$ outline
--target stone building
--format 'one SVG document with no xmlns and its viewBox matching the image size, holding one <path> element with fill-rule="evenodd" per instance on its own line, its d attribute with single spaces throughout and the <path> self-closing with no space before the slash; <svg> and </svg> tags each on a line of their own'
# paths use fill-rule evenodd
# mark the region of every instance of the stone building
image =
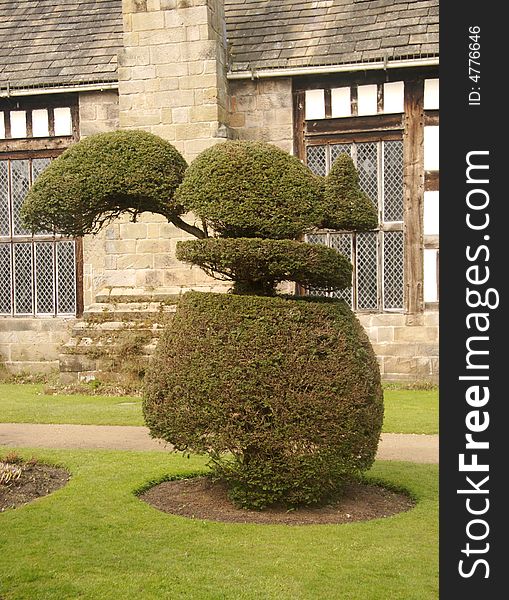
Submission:
<svg viewBox="0 0 509 600">
<path fill-rule="evenodd" d="M 159 302 L 168 305 L 185 289 L 221 290 L 225 287 L 175 259 L 175 244 L 187 235 L 157 215 L 145 214 L 135 223 L 119 219 L 95 237 L 67 239 L 44 233 L 32 236 L 19 223 L 19 210 L 29 186 L 45 166 L 73 142 L 93 134 L 118 128 L 148 130 L 172 142 L 189 162 L 206 147 L 229 138 L 269 141 L 296 155 L 314 171 L 325 175 L 339 153 L 350 152 L 359 170 L 361 184 L 380 211 L 380 229 L 365 233 L 318 231 L 309 234 L 308 241 L 327 244 L 350 256 L 354 265 L 353 289 L 346 296 L 371 337 L 385 379 L 437 380 L 438 371 L 438 0 L 66 0 L 0 0 L 0 359 L 10 370 L 47 370 L 59 367 L 78 376 L 93 372 L 98 366 L 76 352 L 91 316 L 110 314 L 112 331 L 121 314 L 156 310 Z M 62 355 L 63 345 L 76 350 Z"/>
</svg>

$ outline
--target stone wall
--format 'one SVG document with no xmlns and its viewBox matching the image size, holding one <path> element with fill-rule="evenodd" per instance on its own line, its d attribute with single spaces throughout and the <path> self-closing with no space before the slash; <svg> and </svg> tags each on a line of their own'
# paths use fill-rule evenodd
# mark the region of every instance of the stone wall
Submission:
<svg viewBox="0 0 509 600">
<path fill-rule="evenodd" d="M 367 332 L 379 362 L 382 378 L 387 381 L 430 381 L 438 384 L 439 368 L 439 311 L 427 311 L 420 315 L 409 315 L 392 313 L 370 314 L 358 314 L 359 320 Z"/>
<path fill-rule="evenodd" d="M 224 6 L 222 0 L 123 0 L 124 24 L 124 47 L 119 57 L 120 125 L 123 129 L 138 128 L 150 131 L 173 143 L 189 161 L 206 148 L 227 136 L 226 119 L 227 113 L 226 42 L 224 26 Z"/>
<path fill-rule="evenodd" d="M 47 373 L 58 370 L 58 360 L 62 345 L 67 342 L 76 319 L 50 318 L 14 318 L 0 317 L 0 362 L 11 372 L 17 373 L 22 372 L 40 372 Z"/>
<path fill-rule="evenodd" d="M 229 106 L 230 110 L 229 125 L 236 138 L 250 140 L 260 140 L 272 143 L 293 154 L 293 126 L 292 85 L 291 78 L 272 78 L 274 79 L 244 80 L 233 80 L 229 82 Z"/>
<path fill-rule="evenodd" d="M 119 126 L 119 105 L 118 92 L 114 90 L 110 91 L 86 92 L 79 94 L 79 112 L 80 138 L 82 138 L 99 133 L 116 130 Z"/>
<path fill-rule="evenodd" d="M 188 289 L 195 289 L 207 291 L 224 288 L 222 284 L 208 277 L 199 269 L 182 263 L 175 258 L 176 243 L 181 240 L 190 239 L 189 235 L 169 223 L 161 216 L 143 212 L 136 223 L 129 222 L 126 218 L 117 220 L 105 228 L 96 236 L 86 236 L 84 246 L 84 299 L 85 309 L 99 300 L 104 301 L 106 296 L 136 300 L 143 296 L 164 300 L 165 296 L 179 294 Z"/>
</svg>

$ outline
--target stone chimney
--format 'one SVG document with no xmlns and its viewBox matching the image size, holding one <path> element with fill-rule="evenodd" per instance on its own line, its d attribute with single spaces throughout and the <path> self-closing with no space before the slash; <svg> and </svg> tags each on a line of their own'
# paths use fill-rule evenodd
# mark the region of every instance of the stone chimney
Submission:
<svg viewBox="0 0 509 600">
<path fill-rule="evenodd" d="M 144 129 L 165 138 L 178 148 L 189 162 L 204 149 L 227 137 L 226 35 L 223 0 L 122 0 L 124 25 L 123 48 L 119 56 L 119 91 L 120 127 L 124 129 Z"/>
</svg>

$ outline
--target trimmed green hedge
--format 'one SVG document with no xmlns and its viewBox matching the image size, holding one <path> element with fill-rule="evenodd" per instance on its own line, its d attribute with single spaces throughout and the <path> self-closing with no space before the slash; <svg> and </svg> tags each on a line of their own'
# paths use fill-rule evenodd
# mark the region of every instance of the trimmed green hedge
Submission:
<svg viewBox="0 0 509 600">
<path fill-rule="evenodd" d="M 359 185 L 359 175 L 349 154 L 342 153 L 334 162 L 328 176 L 322 179 L 322 206 L 321 210 L 322 218 L 319 226 L 337 230 L 366 231 L 374 229 L 378 226 L 378 217 L 377 210 L 366 193 L 362 191 Z"/>
<path fill-rule="evenodd" d="M 202 293 L 184 294 L 172 321 L 162 337 L 146 377 L 146 393 L 143 405 L 144 415 L 152 435 L 174 444 L 177 449 L 209 454 L 214 474 L 227 482 L 232 499 L 239 505 L 259 508 L 276 503 L 292 505 L 320 502 L 338 493 L 345 479 L 370 467 L 375 457 L 383 418 L 383 398 L 377 361 L 364 331 L 354 315 L 343 301 L 323 302 L 281 297 L 271 298 Z"/>
<path fill-rule="evenodd" d="M 318 218 L 320 187 L 313 173 L 297 159 L 276 146 L 262 142 L 238 141 L 227 141 L 205 150 L 191 164 L 177 193 L 177 199 L 185 207 L 209 223 L 221 237 L 250 237 L 284 239 L 296 239 L 316 224 Z"/>
<path fill-rule="evenodd" d="M 197 265 L 212 277 L 235 281 L 234 292 L 241 293 L 255 293 L 263 295 L 273 295 L 277 284 L 283 281 L 294 281 L 305 287 L 333 290 L 342 290 L 351 286 L 352 266 L 348 259 L 334 250 L 323 246 L 290 240 L 272 240 L 253 238 L 210 238 L 203 240 L 192 240 L 177 243 L 176 256 L 179 260 Z"/>
<path fill-rule="evenodd" d="M 24 226 L 34 231 L 55 231 L 71 236 L 80 236 L 90 233 L 95 233 L 106 223 L 123 213 L 129 213 L 135 218 L 137 214 L 146 211 L 162 214 L 169 219 L 182 213 L 183 209 L 174 199 L 175 190 L 182 181 L 187 164 L 179 152 L 168 142 L 150 133 L 143 131 L 115 131 L 91 136 L 73 145 L 54 161 L 39 177 L 28 194 L 21 211 Z"/>
</svg>

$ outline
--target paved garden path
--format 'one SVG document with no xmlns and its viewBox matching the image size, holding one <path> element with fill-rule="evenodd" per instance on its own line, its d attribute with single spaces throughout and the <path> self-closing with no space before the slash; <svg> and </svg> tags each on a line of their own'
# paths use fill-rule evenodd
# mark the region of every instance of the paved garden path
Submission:
<svg viewBox="0 0 509 600">
<path fill-rule="evenodd" d="M 147 428 L 138 426 L 56 425 L 5 423 L 0 423 L 0 445 L 19 447 L 34 447 L 84 449 L 152 450 L 161 451 L 166 451 L 172 448 L 159 441 L 150 438 Z M 438 435 L 397 434 L 382 434 L 377 458 L 384 460 L 403 460 L 424 463 L 438 463 Z"/>
</svg>

